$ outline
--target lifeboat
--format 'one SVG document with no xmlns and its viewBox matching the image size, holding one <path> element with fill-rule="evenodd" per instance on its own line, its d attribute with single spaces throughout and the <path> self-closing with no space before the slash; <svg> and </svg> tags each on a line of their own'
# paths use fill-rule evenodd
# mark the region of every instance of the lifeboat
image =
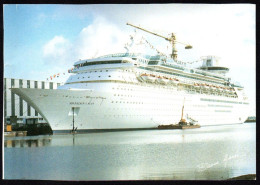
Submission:
<svg viewBox="0 0 260 185">
<path fill-rule="evenodd" d="M 148 77 L 148 78 L 150 82 L 154 82 L 156 80 L 156 76 L 152 74 L 151 73 Z"/>
<path fill-rule="evenodd" d="M 211 85 L 211 88 L 214 90 L 218 89 L 217 88 L 215 85 Z"/>
<path fill-rule="evenodd" d="M 224 86 L 224 90 L 225 92 L 229 92 L 229 89 L 225 87 Z"/>
<path fill-rule="evenodd" d="M 198 83 L 194 83 L 194 87 L 196 88 L 200 88 L 200 84 Z"/>
<path fill-rule="evenodd" d="M 150 74 L 145 74 L 147 73 L 143 74 L 140 75 L 143 80 L 147 82 L 154 82 L 155 78 L 155 77 L 150 76 Z"/>
<path fill-rule="evenodd" d="M 159 76 L 158 75 L 156 80 L 157 82 L 162 84 L 166 84 L 166 81 L 162 78 L 164 77 Z"/>
<path fill-rule="evenodd" d="M 163 75 L 163 79 L 165 83 L 168 83 L 169 82 L 169 78 L 164 76 Z"/>
<path fill-rule="evenodd" d="M 140 77 L 145 81 L 149 80 L 148 79 L 148 74 L 144 73 L 146 74 L 141 74 Z"/>
<path fill-rule="evenodd" d="M 226 88 L 224 87 L 220 87 L 220 90 L 223 92 L 227 92 Z"/>
<path fill-rule="evenodd" d="M 206 84 L 201 84 L 201 87 L 205 89 L 206 88 Z"/>
<path fill-rule="evenodd" d="M 135 77 L 139 80 L 137 81 L 143 82 L 145 80 L 140 76 L 142 75 Z"/>
<path fill-rule="evenodd" d="M 177 80 L 176 82 L 173 78 L 169 78 L 168 81 L 169 84 L 173 84 L 176 85 L 177 84 Z"/>
</svg>

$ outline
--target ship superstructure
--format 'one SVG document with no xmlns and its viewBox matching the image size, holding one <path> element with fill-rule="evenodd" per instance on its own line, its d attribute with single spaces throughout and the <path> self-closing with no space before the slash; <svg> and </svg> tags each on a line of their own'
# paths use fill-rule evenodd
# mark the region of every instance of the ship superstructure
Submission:
<svg viewBox="0 0 260 185">
<path fill-rule="evenodd" d="M 177 123 L 181 116 L 184 97 L 185 99 L 185 109 L 184 114 L 191 119 L 198 121 L 201 126 L 226 124 L 243 123 L 248 116 L 248 99 L 243 90 L 242 86 L 233 82 L 226 75 L 229 69 L 219 65 L 217 57 L 212 56 L 202 57 L 199 61 L 201 65 L 197 68 L 191 67 L 185 63 L 177 62 L 177 55 L 174 49 L 172 56 L 168 57 L 164 55 L 145 55 L 138 53 L 130 53 L 128 49 L 128 52 L 108 55 L 91 59 L 81 60 L 75 62 L 72 74 L 63 86 L 56 90 L 29 89 L 15 88 L 11 90 L 17 94 L 28 102 L 47 120 L 54 132 L 68 132 L 75 128 L 79 131 L 94 129 L 123 129 L 154 128 L 159 125 Z M 191 48 L 190 44 L 185 47 Z"/>
</svg>

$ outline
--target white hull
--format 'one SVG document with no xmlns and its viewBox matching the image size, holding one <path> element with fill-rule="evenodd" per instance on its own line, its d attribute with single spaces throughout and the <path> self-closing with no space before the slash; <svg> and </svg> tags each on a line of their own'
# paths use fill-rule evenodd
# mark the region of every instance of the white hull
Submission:
<svg viewBox="0 0 260 185">
<path fill-rule="evenodd" d="M 23 89 L 17 88 L 11 89 L 17 94 L 34 107 L 45 119 L 50 125 L 53 131 L 68 131 L 72 130 L 73 116 L 69 115 L 73 107 L 79 107 L 79 113 L 74 117 L 76 130 L 101 129 L 124 129 L 153 128 L 163 124 L 173 124 L 178 122 L 181 117 L 181 111 L 185 97 L 185 104 L 184 114 L 188 114 L 192 118 L 198 121 L 201 126 L 210 125 L 214 125 L 242 123 L 247 119 L 248 113 L 248 104 L 243 104 L 243 101 L 236 98 L 230 98 L 211 95 L 193 94 L 189 94 L 166 86 L 138 85 L 123 83 L 110 83 L 89 83 L 86 90 L 83 88 L 83 84 L 75 84 L 73 88 L 78 88 L 78 90 L 59 89 L 54 90 L 34 89 Z M 221 100 L 219 102 L 209 100 Z"/>
</svg>

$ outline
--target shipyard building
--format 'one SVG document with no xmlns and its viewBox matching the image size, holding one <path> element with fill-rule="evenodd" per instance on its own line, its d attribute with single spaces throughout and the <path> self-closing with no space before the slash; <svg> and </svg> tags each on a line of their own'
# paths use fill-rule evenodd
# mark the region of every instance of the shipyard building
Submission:
<svg viewBox="0 0 260 185">
<path fill-rule="evenodd" d="M 15 94 L 10 91 L 10 88 L 28 88 L 49 89 L 57 89 L 57 87 L 61 85 L 61 83 L 45 81 L 28 80 L 22 79 L 4 78 L 4 88 L 3 92 L 4 106 L 4 125 L 10 124 L 14 125 L 15 124 L 23 125 L 21 124 L 43 123 L 47 123 L 41 115 L 32 107 L 25 101 L 22 98 Z"/>
</svg>

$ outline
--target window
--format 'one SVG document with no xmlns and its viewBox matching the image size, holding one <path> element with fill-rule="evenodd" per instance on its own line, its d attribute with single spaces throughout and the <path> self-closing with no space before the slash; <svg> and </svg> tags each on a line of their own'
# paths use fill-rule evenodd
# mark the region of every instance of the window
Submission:
<svg viewBox="0 0 260 185">
<path fill-rule="evenodd" d="M 19 97 L 20 111 L 20 116 L 23 116 L 23 101 L 21 97 Z"/>
<path fill-rule="evenodd" d="M 209 58 L 206 62 L 206 65 L 210 67 L 211 66 L 212 66 L 211 60 Z"/>
<path fill-rule="evenodd" d="M 6 93 L 6 78 L 4 78 L 4 115 L 6 118 L 7 114 L 7 106 Z"/>
<path fill-rule="evenodd" d="M 38 88 L 38 82 L 36 81 L 34 81 L 34 88 Z"/>
<path fill-rule="evenodd" d="M 23 80 L 21 79 L 19 79 L 19 88 L 22 88 L 23 86 Z"/>
<path fill-rule="evenodd" d="M 11 79 L 11 87 L 14 87 L 15 86 L 15 82 L 14 79 Z"/>
<path fill-rule="evenodd" d="M 157 65 L 159 61 L 149 61 L 148 65 Z"/>
<path fill-rule="evenodd" d="M 31 109 L 29 104 L 27 104 L 27 116 L 31 116 Z"/>
<path fill-rule="evenodd" d="M 15 95 L 12 91 L 11 93 L 11 115 L 14 116 L 15 116 Z"/>
<path fill-rule="evenodd" d="M 27 88 L 30 88 L 30 80 L 27 80 Z"/>
<path fill-rule="evenodd" d="M 53 89 L 53 82 L 50 82 L 50 89 Z"/>
</svg>

